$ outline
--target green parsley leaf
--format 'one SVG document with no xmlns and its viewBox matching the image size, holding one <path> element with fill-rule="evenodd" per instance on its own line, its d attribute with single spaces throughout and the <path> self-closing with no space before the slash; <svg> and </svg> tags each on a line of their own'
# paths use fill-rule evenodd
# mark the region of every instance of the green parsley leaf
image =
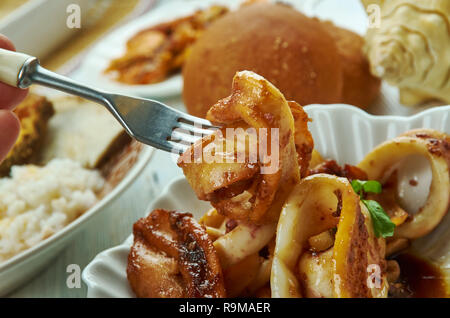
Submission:
<svg viewBox="0 0 450 318">
<path fill-rule="evenodd" d="M 378 194 L 382 192 L 382 187 L 380 182 L 373 180 L 368 180 L 363 183 L 363 189 L 365 193 L 374 193 Z"/>
<path fill-rule="evenodd" d="M 356 179 L 351 181 L 351 184 L 355 192 L 361 196 L 363 195 L 363 191 L 365 193 L 377 193 L 375 194 L 381 193 L 382 189 L 381 183 L 375 180 L 371 180 L 365 181 Z"/>
<path fill-rule="evenodd" d="M 395 225 L 390 219 L 382 207 L 377 201 L 371 200 L 362 200 L 369 212 L 371 216 L 372 221 L 375 234 L 378 237 L 382 236 L 384 238 L 393 236 L 395 227 Z"/>
<path fill-rule="evenodd" d="M 351 186 L 352 186 L 354 191 L 359 195 L 361 195 L 361 192 L 363 188 L 364 181 L 359 180 L 355 179 L 351 181 Z"/>
</svg>

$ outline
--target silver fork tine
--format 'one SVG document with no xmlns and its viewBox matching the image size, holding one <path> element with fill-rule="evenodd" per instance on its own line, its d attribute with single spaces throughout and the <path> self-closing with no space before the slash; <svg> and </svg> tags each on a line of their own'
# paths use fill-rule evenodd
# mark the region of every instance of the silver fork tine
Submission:
<svg viewBox="0 0 450 318">
<path fill-rule="evenodd" d="M 169 142 L 169 143 L 171 146 L 172 147 L 170 152 L 180 154 L 184 152 L 188 149 L 189 146 L 174 142 L 170 141 Z"/>
<path fill-rule="evenodd" d="M 202 137 L 204 135 L 198 136 L 200 135 L 194 135 L 184 132 L 179 129 L 174 129 L 171 136 L 172 137 L 168 140 L 174 142 L 181 141 L 186 142 L 190 144 L 192 144 L 194 143 Z"/>
<path fill-rule="evenodd" d="M 177 128 L 188 131 L 190 133 L 196 135 L 208 135 L 214 132 L 217 128 L 210 128 L 206 129 L 196 123 L 194 125 L 188 124 L 178 121 L 175 126 L 175 128 Z"/>
<path fill-rule="evenodd" d="M 189 124 L 190 123 L 193 125 L 200 125 L 208 129 L 216 129 L 220 128 L 220 127 L 212 125 L 208 120 L 190 115 L 185 113 L 181 113 L 180 111 L 180 119 L 182 119 L 187 123 Z"/>
</svg>

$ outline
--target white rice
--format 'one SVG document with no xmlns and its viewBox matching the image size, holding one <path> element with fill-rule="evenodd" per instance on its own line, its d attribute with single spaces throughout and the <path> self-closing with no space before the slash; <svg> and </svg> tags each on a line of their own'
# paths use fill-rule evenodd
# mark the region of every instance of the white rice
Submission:
<svg viewBox="0 0 450 318">
<path fill-rule="evenodd" d="M 31 247 L 60 230 L 83 213 L 98 201 L 97 194 L 104 185 L 104 180 L 98 172 L 82 168 L 79 163 L 66 159 L 54 159 L 43 167 L 31 165 L 12 167 L 10 178 L 0 179 L 0 262 L 5 261 L 20 252 Z"/>
</svg>

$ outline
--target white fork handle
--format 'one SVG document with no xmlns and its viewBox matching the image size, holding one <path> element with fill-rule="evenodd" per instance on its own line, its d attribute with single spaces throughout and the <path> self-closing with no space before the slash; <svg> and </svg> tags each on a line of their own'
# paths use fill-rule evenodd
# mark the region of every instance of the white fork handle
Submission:
<svg viewBox="0 0 450 318">
<path fill-rule="evenodd" d="M 37 59 L 24 53 L 20 53 L 3 49 L 0 49 L 0 81 L 6 84 L 16 87 L 24 88 L 30 85 L 24 87 L 21 84 L 21 75 L 22 71 L 27 64 L 32 61 Z"/>
<path fill-rule="evenodd" d="M 111 101 L 114 95 L 91 87 L 86 86 L 76 81 L 48 70 L 39 65 L 38 59 L 23 53 L 0 49 L 0 82 L 2 82 L 18 88 L 26 88 L 33 84 L 38 84 L 88 99 L 103 105 L 113 114 L 126 129 L 128 129 L 121 116 L 115 106 Z"/>
</svg>

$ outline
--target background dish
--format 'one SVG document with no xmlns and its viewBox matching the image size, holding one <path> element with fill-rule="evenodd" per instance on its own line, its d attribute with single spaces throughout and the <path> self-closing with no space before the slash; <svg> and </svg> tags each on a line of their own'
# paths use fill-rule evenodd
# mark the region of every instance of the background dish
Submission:
<svg viewBox="0 0 450 318">
<path fill-rule="evenodd" d="M 67 16 L 58 12 L 66 12 L 67 5 L 76 4 L 87 10 L 81 10 L 81 18 L 85 19 L 90 12 L 92 12 L 90 17 L 94 16 L 98 19 L 110 4 L 104 0 L 97 1 L 94 5 L 87 0 L 63 0 L 59 1 L 43 0 L 33 0 L 26 3 L 6 17 L 0 23 L 0 33 L 7 35 L 15 45 L 18 50 L 31 55 L 41 57 L 46 55 L 78 31 L 78 29 L 71 29 L 66 26 L 66 22 Z M 33 36 L 29 36 L 29 30 L 33 30 Z M 97 21 L 93 18 L 92 23 Z"/>
<path fill-rule="evenodd" d="M 425 111 L 410 117 L 386 116 L 377 117 L 370 115 L 359 109 L 348 105 L 336 104 L 338 105 L 312 105 L 304 108 L 313 121 L 309 126 L 314 139 L 316 149 L 326 158 L 336 159 L 340 163 L 356 164 L 375 146 L 385 140 L 393 138 L 410 129 L 417 128 L 431 128 L 445 132 L 450 134 L 450 105 Z M 83 280 L 88 286 L 88 297 L 133 297 L 126 278 L 126 272 L 127 258 L 132 241 L 131 235 L 123 244 L 100 253 L 83 271 Z M 145 213 L 157 208 L 190 212 L 197 218 L 207 211 L 209 204 L 198 200 L 185 178 L 178 178 L 170 184 L 150 206 Z M 416 241 L 412 247 L 444 269 L 447 281 L 450 279 L 450 253 L 449 234 L 446 230 L 450 221 L 448 214 L 442 223 L 428 236 Z"/>
<path fill-rule="evenodd" d="M 103 73 L 109 61 L 123 53 L 126 41 L 137 32 L 147 27 L 161 22 L 173 20 L 178 17 L 189 15 L 198 9 L 205 8 L 214 4 L 221 4 L 226 5 L 233 9 L 238 7 L 244 0 L 172 0 L 158 5 L 155 9 L 125 25 L 119 28 L 104 38 L 91 50 L 77 70 L 73 73 L 73 77 L 100 88 L 120 92 L 125 94 L 146 97 L 158 97 L 162 98 L 181 95 L 183 83 L 182 74 L 176 74 L 161 82 L 147 85 L 126 85 L 115 81 Z M 338 26 L 349 29 L 361 35 L 365 34 L 368 27 L 367 16 L 363 6 L 359 0 L 349 0 L 339 4 L 334 0 L 307 0 L 303 1 L 285 0 L 284 2 L 289 4 L 308 16 L 315 16 L 325 20 L 330 20 Z M 433 105 L 414 107 L 403 106 L 399 101 L 398 89 L 382 81 L 381 93 L 375 102 L 366 110 L 370 113 L 380 115 L 411 115 L 428 108 Z M 175 106 L 180 106 L 178 100 Z"/>
<path fill-rule="evenodd" d="M 20 253 L 0 264 L 0 295 L 4 295 L 28 280 L 39 271 L 41 270 L 68 244 L 75 234 L 82 230 L 93 216 L 109 211 L 114 208 L 116 200 L 126 189 L 130 187 L 149 161 L 153 152 L 153 148 L 134 144 L 129 153 L 125 152 L 121 162 L 120 158 L 118 163 L 114 162 L 112 169 L 118 168 L 117 175 L 114 172 L 111 176 L 110 183 L 113 189 L 102 198 L 92 207 L 79 217 L 59 231 L 47 239 Z M 129 154 L 131 157 L 136 150 L 137 152 L 137 157 L 135 162 L 130 167 L 126 162 Z M 125 174 L 122 180 L 120 174 Z"/>
<path fill-rule="evenodd" d="M 147 97 L 165 97 L 181 94 L 183 83 L 181 74 L 176 74 L 159 83 L 144 85 L 127 85 L 113 80 L 110 76 L 103 73 L 111 60 L 121 55 L 125 50 L 125 45 L 128 39 L 134 35 L 139 31 L 156 24 L 168 21 L 194 13 L 198 9 L 206 8 L 213 4 L 225 4 L 235 8 L 240 2 L 239 0 L 222 0 L 208 1 L 200 0 L 190 1 L 173 1 L 161 5 L 122 27 L 114 31 L 98 43 L 89 53 L 86 58 L 77 70 L 72 75 L 74 78 L 82 80 L 87 84 L 91 84 L 97 87 L 124 94 Z"/>
</svg>

